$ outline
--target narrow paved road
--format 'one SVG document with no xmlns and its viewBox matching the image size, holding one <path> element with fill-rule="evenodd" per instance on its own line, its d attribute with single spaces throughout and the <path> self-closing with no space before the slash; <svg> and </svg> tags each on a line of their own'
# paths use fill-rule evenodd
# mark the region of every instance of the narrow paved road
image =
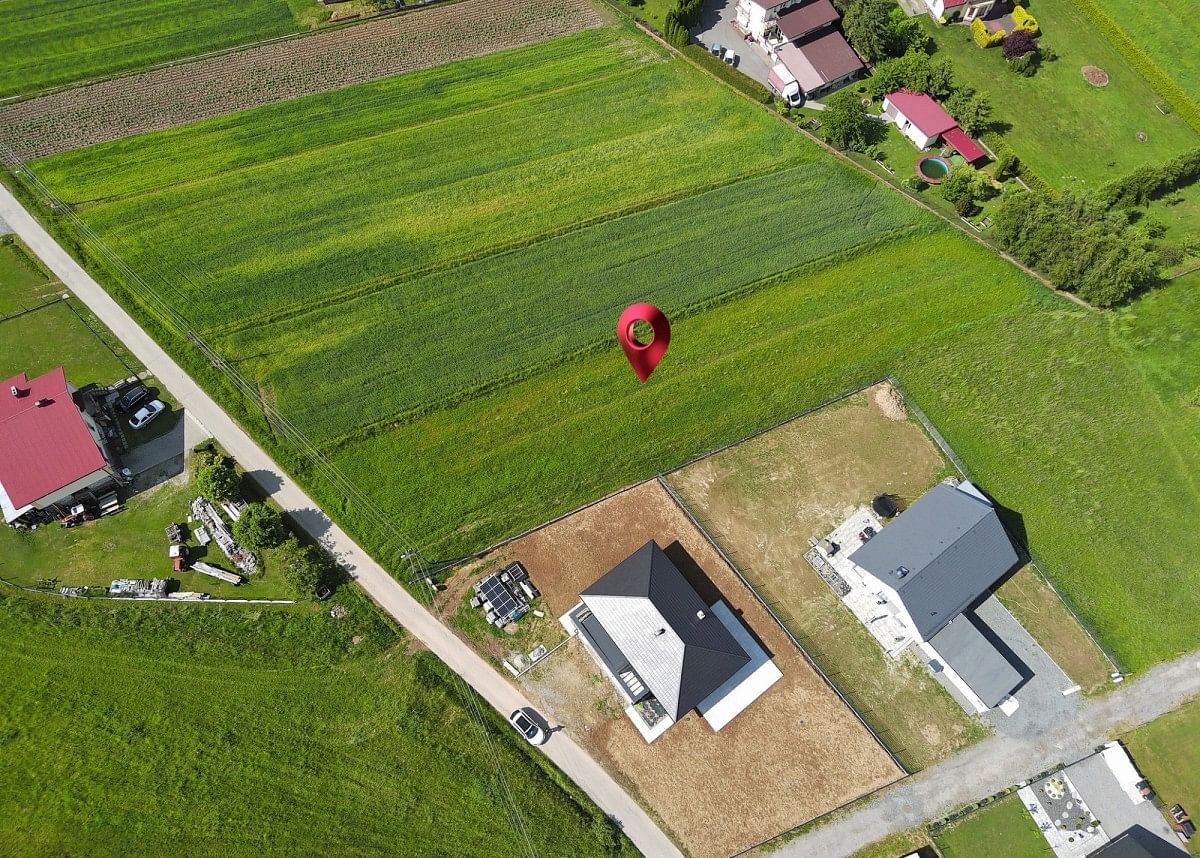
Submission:
<svg viewBox="0 0 1200 858">
<path fill-rule="evenodd" d="M 239 427 L 43 228 L 4 187 L 0 186 L 0 219 L 6 222 L 39 258 L 106 325 L 178 400 L 248 472 L 254 472 L 275 501 L 307 531 L 332 549 L 374 601 L 476 690 L 485 700 L 505 717 L 516 708 L 530 705 L 518 690 L 431 614 L 315 505 L 314 501 Z M 641 808 L 581 747 L 559 730 L 541 750 L 621 826 L 636 846 L 648 856 L 680 856 L 680 852 Z"/>
<path fill-rule="evenodd" d="M 1161 716 L 1200 694 L 1200 651 L 1158 666 L 1106 696 L 1085 701 L 1074 719 L 1049 725 L 1038 738 L 1026 741 L 1003 736 L 993 737 L 909 779 L 858 810 L 814 830 L 778 849 L 774 854 L 796 858 L 842 858 L 890 834 L 916 827 L 926 820 L 939 817 L 953 809 L 989 795 L 1058 764 L 1075 762 L 1115 735 Z"/>
</svg>

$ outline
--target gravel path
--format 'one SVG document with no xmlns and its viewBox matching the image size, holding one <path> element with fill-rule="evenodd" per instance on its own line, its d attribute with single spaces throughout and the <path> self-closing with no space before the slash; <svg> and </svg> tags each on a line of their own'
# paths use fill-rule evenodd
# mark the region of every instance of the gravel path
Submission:
<svg viewBox="0 0 1200 858">
<path fill-rule="evenodd" d="M 9 223 L 30 249 L 118 337 L 193 418 L 197 420 L 308 533 L 328 547 L 380 607 L 447 664 L 505 718 L 515 709 L 530 705 L 522 694 L 427 610 L 316 506 L 297 484 L 236 424 L 134 320 L 82 269 L 4 187 L 0 186 L 0 217 Z M 623 828 L 624 832 L 643 853 L 650 856 L 680 856 L 679 851 L 635 801 L 588 754 L 561 731 L 555 731 L 541 750 Z"/>
<path fill-rule="evenodd" d="M 840 858 L 891 834 L 915 827 L 928 819 L 940 817 L 952 809 L 991 794 L 1060 763 L 1071 763 L 1084 757 L 1114 735 L 1151 721 L 1200 694 L 1200 652 L 1195 652 L 1156 667 L 1104 697 L 1084 701 L 1072 720 L 1049 724 L 1036 739 L 997 735 L 915 776 L 860 809 L 808 833 L 775 850 L 772 854 L 799 858 Z"/>
</svg>

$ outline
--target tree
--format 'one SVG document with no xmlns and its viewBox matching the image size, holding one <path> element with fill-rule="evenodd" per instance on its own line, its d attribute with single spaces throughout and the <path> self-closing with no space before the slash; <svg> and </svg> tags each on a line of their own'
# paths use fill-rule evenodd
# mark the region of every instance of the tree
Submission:
<svg viewBox="0 0 1200 858">
<path fill-rule="evenodd" d="M 864 115 L 858 96 L 853 91 L 843 90 L 825 100 L 826 109 L 822 114 L 823 129 L 830 143 L 838 148 L 863 151 L 870 145 L 876 135 L 876 125 Z"/>
<path fill-rule="evenodd" d="M 933 60 L 925 53 L 914 51 L 897 58 L 877 63 L 866 83 L 869 94 L 877 99 L 901 88 L 916 92 L 925 92 L 936 98 L 944 98 L 953 91 L 953 79 L 951 66 L 946 59 Z"/>
<path fill-rule="evenodd" d="M 222 459 L 212 459 L 198 467 L 196 475 L 196 488 L 199 493 L 208 499 L 219 502 L 231 500 L 237 495 L 240 487 L 240 479 L 228 460 Z"/>
<path fill-rule="evenodd" d="M 1033 36 L 1026 30 L 1017 29 L 1005 36 L 1002 48 L 1004 57 L 1009 60 L 1019 57 L 1023 57 L 1036 50 L 1036 43 Z"/>
<path fill-rule="evenodd" d="M 964 216 L 974 212 L 976 200 L 986 196 L 989 184 L 986 176 L 979 171 L 966 165 L 961 165 L 953 168 L 939 188 L 942 196 L 954 205 L 957 212 Z"/>
<path fill-rule="evenodd" d="M 842 24 L 849 42 L 863 58 L 871 63 L 890 57 L 895 39 L 891 14 L 896 5 L 888 0 L 854 0 L 845 13 Z"/>
<path fill-rule="evenodd" d="M 960 87 L 950 94 L 945 103 L 946 110 L 957 120 L 960 127 L 970 135 L 979 135 L 986 129 L 992 109 L 989 99 L 984 95 L 968 87 Z"/>
<path fill-rule="evenodd" d="M 889 31 L 889 51 L 891 56 L 897 57 L 909 52 L 926 52 L 930 47 L 931 40 L 924 30 L 918 18 L 909 18 L 898 6 L 893 5 L 890 12 Z"/>
<path fill-rule="evenodd" d="M 287 531 L 281 516 L 277 511 L 263 503 L 251 503 L 243 509 L 239 518 L 233 525 L 232 529 L 234 537 L 243 547 L 256 552 L 279 545 L 287 536 Z"/>
<path fill-rule="evenodd" d="M 304 545 L 294 535 L 288 537 L 279 548 L 277 555 L 278 562 L 285 578 L 297 594 L 306 597 L 312 596 L 321 582 L 323 570 L 318 550 Z"/>
</svg>

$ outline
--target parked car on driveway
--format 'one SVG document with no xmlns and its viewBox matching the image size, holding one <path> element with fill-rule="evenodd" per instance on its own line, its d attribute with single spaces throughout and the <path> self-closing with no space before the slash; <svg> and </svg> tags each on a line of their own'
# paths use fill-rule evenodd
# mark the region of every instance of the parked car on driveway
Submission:
<svg viewBox="0 0 1200 858">
<path fill-rule="evenodd" d="M 517 709 L 510 716 L 509 721 L 523 736 L 531 745 L 541 745 L 548 739 L 547 733 L 530 716 L 525 709 Z"/>
<path fill-rule="evenodd" d="M 155 399 L 140 409 L 130 418 L 129 423 L 130 427 L 134 429 L 139 429 L 144 427 L 152 421 L 160 414 L 166 410 L 166 406 L 161 400 Z"/>
<path fill-rule="evenodd" d="M 118 410 L 125 412 L 130 410 L 147 398 L 150 394 L 149 389 L 144 385 L 139 384 L 126 390 L 116 401 L 116 406 Z"/>
</svg>

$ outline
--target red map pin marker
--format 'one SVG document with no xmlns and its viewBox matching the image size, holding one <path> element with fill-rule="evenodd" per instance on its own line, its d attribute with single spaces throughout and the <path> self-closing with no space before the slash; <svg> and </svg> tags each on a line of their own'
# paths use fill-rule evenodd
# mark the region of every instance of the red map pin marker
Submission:
<svg viewBox="0 0 1200 858">
<path fill-rule="evenodd" d="M 667 350 L 670 340 L 671 332 L 669 320 L 660 309 L 650 303 L 637 303 L 625 308 L 618 321 L 617 328 L 618 340 L 639 380 L 644 383 L 650 376 Z M 653 337 L 650 343 L 641 344 L 634 338 L 634 326 L 639 320 L 650 325 L 653 331 Z"/>
</svg>

